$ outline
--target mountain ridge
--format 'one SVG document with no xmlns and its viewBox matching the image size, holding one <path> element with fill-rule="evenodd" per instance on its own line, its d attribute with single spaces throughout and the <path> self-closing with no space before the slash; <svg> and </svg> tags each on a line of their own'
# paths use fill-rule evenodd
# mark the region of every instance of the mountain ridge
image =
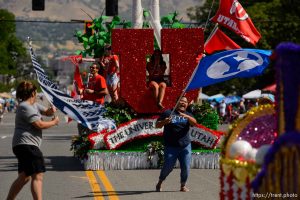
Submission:
<svg viewBox="0 0 300 200">
<path fill-rule="evenodd" d="M 94 18 L 99 17 L 105 8 L 105 0 L 45 0 L 45 11 L 32 11 L 32 0 L 22 0 L 22 4 L 19 0 L 0 0 L 0 8 L 5 9 L 13 13 L 18 21 L 16 24 L 16 33 L 18 38 L 25 42 L 28 36 L 30 36 L 37 46 L 38 50 L 44 48 L 44 51 L 54 52 L 58 49 L 68 51 L 74 51 L 75 49 L 82 48 L 82 44 L 78 44 L 77 40 L 73 35 L 76 30 L 83 30 L 85 24 L 81 23 L 71 23 L 71 20 L 88 20 L 90 19 L 86 12 Z M 187 0 L 183 1 L 179 0 L 165 0 L 160 2 L 160 15 L 163 16 L 176 10 L 179 14 L 179 18 L 185 21 L 189 20 L 186 14 L 186 9 L 193 6 L 199 5 L 205 1 L 203 0 Z M 131 21 L 132 0 L 119 0 L 118 7 L 119 15 L 122 19 L 126 19 L 127 21 Z M 142 0 L 142 5 L 144 9 L 148 9 L 150 0 Z M 33 22 L 35 21 L 45 21 L 43 22 Z M 23 22 L 25 21 L 32 21 L 30 22 Z M 53 23 L 55 22 L 62 22 L 60 23 Z M 51 21 L 48 24 L 47 21 Z"/>
</svg>

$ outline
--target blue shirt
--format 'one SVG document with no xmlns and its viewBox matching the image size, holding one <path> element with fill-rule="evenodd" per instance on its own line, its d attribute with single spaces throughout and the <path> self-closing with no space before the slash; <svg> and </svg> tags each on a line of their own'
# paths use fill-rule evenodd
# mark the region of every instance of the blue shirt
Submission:
<svg viewBox="0 0 300 200">
<path fill-rule="evenodd" d="M 189 132 L 190 124 L 187 118 L 180 116 L 179 112 L 175 110 L 172 116 L 172 120 L 171 123 L 165 125 L 164 128 L 163 134 L 164 142 L 165 146 L 176 147 L 185 147 L 191 143 L 191 141 L 190 137 L 188 133 Z M 166 111 L 162 113 L 158 119 L 158 121 L 160 121 L 170 116 L 171 112 L 171 110 L 166 110 Z M 183 112 L 186 114 L 192 116 L 192 114 L 187 112 Z"/>
</svg>

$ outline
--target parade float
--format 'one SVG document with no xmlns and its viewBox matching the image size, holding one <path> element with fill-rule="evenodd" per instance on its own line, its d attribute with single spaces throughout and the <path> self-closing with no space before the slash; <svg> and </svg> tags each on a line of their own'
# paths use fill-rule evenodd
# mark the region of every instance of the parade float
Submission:
<svg viewBox="0 0 300 200">
<path fill-rule="evenodd" d="M 78 61 L 85 57 L 100 58 L 103 54 L 104 46 L 110 43 L 114 54 L 118 55 L 120 63 L 120 95 L 122 100 L 121 104 L 106 103 L 103 116 L 114 120 L 117 126 L 73 137 L 71 148 L 84 165 L 85 169 L 95 170 L 100 169 L 133 169 L 156 168 L 161 167 L 163 160 L 162 129 L 155 128 L 155 124 L 159 115 L 163 110 L 158 109 L 147 83 L 146 65 L 147 59 L 157 47 L 168 54 L 167 60 L 169 67 L 169 74 L 165 76 L 169 84 L 164 99 L 165 108 L 171 108 L 175 106 L 176 100 L 181 94 L 188 82 L 197 63 L 196 58 L 203 49 L 203 30 L 199 28 L 192 28 L 186 29 L 177 19 L 177 13 L 172 13 L 162 18 L 162 24 L 166 24 L 171 28 L 163 29 L 154 25 L 160 23 L 158 12 L 143 11 L 145 17 L 151 15 L 152 19 L 148 22 L 139 23 L 139 19 L 134 20 L 132 27 L 130 22 L 122 21 L 117 15 L 112 18 L 101 16 L 90 21 L 85 32 L 77 31 L 75 35 L 84 48 L 77 51 L 78 56 L 69 57 L 75 65 L 78 71 L 81 65 Z M 190 130 L 190 135 L 193 143 L 192 168 L 209 168 L 214 169 L 219 167 L 219 151 L 216 147 L 223 133 L 217 131 L 219 120 L 217 112 L 208 105 L 191 104 L 190 107 L 199 124 Z M 199 90 L 194 90 L 186 94 L 190 100 L 197 100 Z M 153 9 L 157 9 L 157 1 L 153 1 Z M 137 13 L 140 8 L 136 7 Z M 150 29 L 150 25 L 155 26 Z"/>
<path fill-rule="evenodd" d="M 299 89 L 300 83 L 296 74 L 299 74 L 299 70 L 300 46 L 292 43 L 281 43 L 276 49 L 273 55 L 278 79 L 277 84 L 278 86 L 276 100 L 277 100 L 276 107 L 267 100 L 262 99 L 263 105 L 256 107 L 249 111 L 244 117 L 233 124 L 230 132 L 226 135 L 224 144 L 222 150 L 220 164 L 221 173 L 220 180 L 221 189 L 220 194 L 220 199 L 244 199 L 267 198 L 280 198 L 297 199 L 299 194 L 299 173 L 300 139 L 299 130 L 300 118 Z"/>
</svg>

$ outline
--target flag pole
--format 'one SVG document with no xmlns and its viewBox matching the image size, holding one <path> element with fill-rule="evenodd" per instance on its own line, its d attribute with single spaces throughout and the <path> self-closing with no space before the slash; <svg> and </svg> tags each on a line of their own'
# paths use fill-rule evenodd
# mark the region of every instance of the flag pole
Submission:
<svg viewBox="0 0 300 200">
<path fill-rule="evenodd" d="M 211 38 L 215 33 L 216 32 L 218 27 L 218 23 L 216 23 L 213 29 L 210 34 L 206 40 L 204 44 L 204 48 L 205 46 Z"/>
<path fill-rule="evenodd" d="M 213 0 L 208 14 L 206 22 L 204 28 L 204 30 L 206 30 L 206 26 L 207 27 L 210 16 L 212 10 L 215 0 Z"/>
</svg>

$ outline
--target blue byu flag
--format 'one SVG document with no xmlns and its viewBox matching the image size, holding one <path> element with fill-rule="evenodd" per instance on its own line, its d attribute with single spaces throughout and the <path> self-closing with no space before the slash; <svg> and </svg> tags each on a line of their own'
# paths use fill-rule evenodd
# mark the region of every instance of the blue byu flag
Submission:
<svg viewBox="0 0 300 200">
<path fill-rule="evenodd" d="M 210 85 L 228 80 L 233 78 L 242 77 L 251 77 L 255 76 L 260 75 L 263 71 L 269 64 L 269 57 L 271 54 L 271 50 L 249 49 L 236 49 L 234 50 L 230 50 L 214 54 L 209 56 L 203 57 L 199 64 L 194 76 L 190 82 L 186 90 L 187 91 Z"/>
</svg>

